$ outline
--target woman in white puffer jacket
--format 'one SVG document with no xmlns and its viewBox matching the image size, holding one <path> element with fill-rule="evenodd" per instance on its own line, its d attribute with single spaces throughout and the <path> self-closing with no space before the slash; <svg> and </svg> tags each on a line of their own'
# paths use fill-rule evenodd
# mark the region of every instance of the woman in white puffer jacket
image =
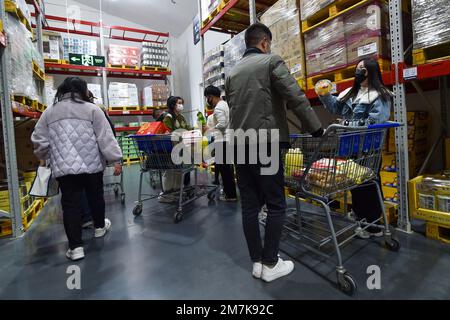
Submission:
<svg viewBox="0 0 450 320">
<path fill-rule="evenodd" d="M 111 222 L 105 218 L 105 205 L 103 187 L 103 173 L 106 166 L 106 162 L 115 163 L 115 175 L 121 175 L 121 169 L 122 152 L 107 120 L 100 108 L 89 102 L 87 82 L 74 76 L 66 79 L 58 89 L 54 105 L 43 113 L 35 128 L 32 137 L 36 155 L 39 159 L 49 161 L 53 176 L 58 180 L 62 196 L 61 202 L 63 211 L 65 229 L 69 243 L 69 249 L 66 254 L 69 259 L 76 260 L 84 258 L 84 253 L 82 239 L 82 211 L 81 202 L 82 192 L 86 193 L 93 218 L 95 230 L 95 237 L 103 237 L 111 226 Z"/>
</svg>

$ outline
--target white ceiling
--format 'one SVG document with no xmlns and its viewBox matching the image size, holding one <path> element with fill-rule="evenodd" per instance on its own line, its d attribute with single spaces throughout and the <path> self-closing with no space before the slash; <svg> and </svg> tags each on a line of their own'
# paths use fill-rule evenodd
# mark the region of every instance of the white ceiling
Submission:
<svg viewBox="0 0 450 320">
<path fill-rule="evenodd" d="M 167 32 L 174 36 L 179 36 L 184 32 L 198 12 L 198 0 L 108 0 L 102 0 L 102 11 L 104 12 L 152 29 L 156 31 Z M 99 9 L 99 0 L 77 0 L 75 1 L 95 9 Z"/>
</svg>

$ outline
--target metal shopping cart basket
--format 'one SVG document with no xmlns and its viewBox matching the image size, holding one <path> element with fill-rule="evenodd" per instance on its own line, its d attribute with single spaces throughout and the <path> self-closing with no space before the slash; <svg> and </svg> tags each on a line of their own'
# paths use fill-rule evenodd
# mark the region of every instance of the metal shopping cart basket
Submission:
<svg viewBox="0 0 450 320">
<path fill-rule="evenodd" d="M 287 220 L 284 229 L 284 241 L 291 241 L 328 258 L 336 253 L 337 259 L 337 282 L 340 289 L 351 296 L 356 290 L 356 282 L 343 266 L 341 248 L 355 237 L 355 228 L 360 227 L 364 230 L 377 224 L 383 219 L 384 223 L 381 227 L 384 232 L 384 240 L 386 248 L 393 251 L 397 251 L 401 248 L 399 242 L 393 239 L 386 216 L 382 194 L 377 182 L 380 166 L 382 151 L 388 128 L 400 126 L 396 122 L 365 127 L 352 127 L 337 125 L 333 125 L 329 127 L 323 137 L 316 138 L 306 135 L 291 135 L 291 142 L 292 148 L 283 155 L 285 167 L 286 186 L 295 192 L 296 208 L 288 210 Z M 355 188 L 361 185 L 372 183 L 376 186 L 377 194 L 382 210 L 382 217 L 370 224 L 365 220 L 359 221 L 333 213 L 330 208 L 332 201 Z M 318 206 L 307 205 L 299 199 L 309 199 Z M 261 223 L 265 225 L 266 217 L 261 217 Z"/>
<path fill-rule="evenodd" d="M 120 195 L 120 198 L 121 204 L 125 204 L 125 198 L 126 196 L 124 190 L 123 175 L 123 171 L 119 176 L 115 176 L 114 173 L 114 164 L 108 164 L 105 170 L 103 178 L 104 186 L 105 191 L 113 190 L 116 197 L 117 199 Z"/>
<path fill-rule="evenodd" d="M 174 222 L 177 223 L 183 219 L 183 207 L 188 204 L 206 195 L 210 201 L 215 199 L 217 186 L 213 185 L 198 184 L 198 169 L 195 164 L 191 163 L 174 164 L 171 156 L 174 145 L 171 134 L 167 135 L 130 135 L 140 152 L 140 162 L 141 168 L 138 197 L 135 208 L 133 210 L 133 215 L 138 216 L 142 214 L 143 202 L 157 198 L 158 194 L 142 194 L 143 176 L 147 173 L 154 177 L 155 171 L 159 172 L 159 176 L 161 187 L 163 186 L 162 179 L 162 173 L 169 171 L 178 173 L 181 177 L 180 190 L 163 196 L 178 202 L 178 207 L 174 215 Z M 194 170 L 194 184 L 187 187 L 184 186 L 184 176 L 191 173 Z M 185 141 L 181 141 L 177 143 L 188 143 Z"/>
</svg>

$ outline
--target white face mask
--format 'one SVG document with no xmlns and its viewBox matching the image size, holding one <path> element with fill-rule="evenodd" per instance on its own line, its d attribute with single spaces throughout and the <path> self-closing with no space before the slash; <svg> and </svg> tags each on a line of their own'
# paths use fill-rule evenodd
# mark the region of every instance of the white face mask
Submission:
<svg viewBox="0 0 450 320">
<path fill-rule="evenodd" d="M 182 112 L 184 110 L 184 106 L 182 105 L 178 105 L 177 104 L 176 109 L 178 112 Z"/>
</svg>

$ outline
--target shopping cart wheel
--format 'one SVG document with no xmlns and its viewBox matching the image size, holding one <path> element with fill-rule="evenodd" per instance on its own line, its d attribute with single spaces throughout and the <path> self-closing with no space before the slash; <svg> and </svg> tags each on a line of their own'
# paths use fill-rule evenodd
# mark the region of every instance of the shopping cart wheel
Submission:
<svg viewBox="0 0 450 320">
<path fill-rule="evenodd" d="M 342 279 L 339 280 L 339 286 L 341 291 L 350 296 L 353 296 L 355 293 L 357 289 L 357 287 L 356 283 L 352 277 L 347 273 L 345 273 L 342 278 Z"/>
<path fill-rule="evenodd" d="M 391 239 L 390 243 L 389 241 L 385 242 L 386 248 L 391 251 L 396 252 L 398 252 L 400 249 L 400 243 L 395 239 Z"/>
<path fill-rule="evenodd" d="M 210 191 L 207 196 L 207 198 L 211 201 L 215 199 L 216 195 L 216 191 Z"/>
<path fill-rule="evenodd" d="M 182 211 L 178 210 L 177 211 L 174 216 L 174 223 L 178 223 L 182 221 L 183 219 L 183 215 Z"/>
<path fill-rule="evenodd" d="M 125 194 L 122 194 L 121 197 L 121 204 L 125 204 Z"/>
<path fill-rule="evenodd" d="M 133 210 L 133 215 L 136 216 L 140 216 L 142 213 L 142 204 L 138 204 L 138 206 L 137 204 Z"/>
</svg>

